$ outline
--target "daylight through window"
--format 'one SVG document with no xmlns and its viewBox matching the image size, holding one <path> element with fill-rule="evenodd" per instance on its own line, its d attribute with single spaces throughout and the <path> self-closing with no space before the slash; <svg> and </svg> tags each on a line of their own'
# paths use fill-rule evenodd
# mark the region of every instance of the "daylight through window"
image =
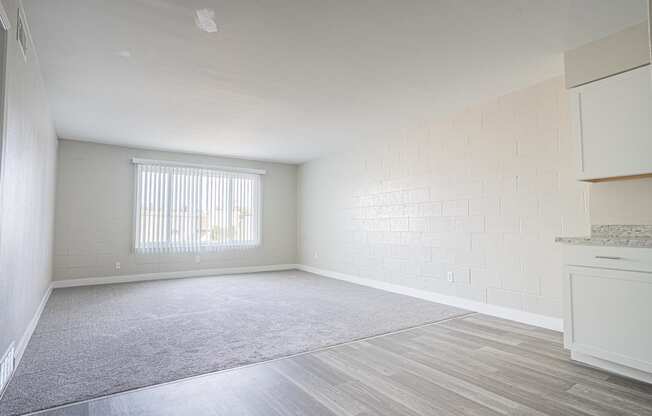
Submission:
<svg viewBox="0 0 652 416">
<path fill-rule="evenodd" d="M 194 252 L 218 250 L 229 248 L 242 248 L 260 245 L 260 204 L 261 178 L 260 174 L 225 171 L 200 167 L 192 167 L 158 164 L 136 163 L 135 218 L 135 251 L 140 253 L 155 252 Z"/>
</svg>

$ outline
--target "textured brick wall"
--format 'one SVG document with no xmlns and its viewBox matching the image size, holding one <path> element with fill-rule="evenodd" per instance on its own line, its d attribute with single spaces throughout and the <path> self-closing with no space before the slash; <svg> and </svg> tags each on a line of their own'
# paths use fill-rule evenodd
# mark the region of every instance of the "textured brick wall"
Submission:
<svg viewBox="0 0 652 416">
<path fill-rule="evenodd" d="M 316 267 L 555 317 L 561 316 L 561 249 L 553 242 L 556 235 L 583 235 L 589 232 L 588 203 L 588 185 L 575 181 L 576 149 L 570 134 L 569 112 L 562 78 L 557 78 L 468 109 L 447 119 L 425 123 L 387 140 L 378 140 L 363 148 L 305 164 L 300 168 L 299 189 L 299 253 L 301 263 Z M 455 282 L 448 282 L 446 276 L 452 270 Z"/>
</svg>

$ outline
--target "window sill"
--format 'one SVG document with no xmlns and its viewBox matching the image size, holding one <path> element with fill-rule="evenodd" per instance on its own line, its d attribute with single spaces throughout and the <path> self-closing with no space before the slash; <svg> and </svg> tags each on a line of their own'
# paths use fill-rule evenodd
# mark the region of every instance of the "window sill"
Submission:
<svg viewBox="0 0 652 416">
<path fill-rule="evenodd" d="M 226 245 L 202 245 L 198 247 L 191 247 L 193 246 L 183 247 L 176 246 L 174 247 L 153 247 L 137 248 L 134 250 L 135 254 L 187 254 L 211 252 L 220 252 L 234 250 L 243 250 L 261 247 L 262 243 L 259 242 L 255 243 L 237 244 L 237 243 Z"/>
</svg>

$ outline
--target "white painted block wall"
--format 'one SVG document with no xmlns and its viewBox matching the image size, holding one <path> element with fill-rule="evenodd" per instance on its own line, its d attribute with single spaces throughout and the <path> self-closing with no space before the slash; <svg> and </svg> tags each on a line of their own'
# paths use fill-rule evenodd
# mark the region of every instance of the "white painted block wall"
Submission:
<svg viewBox="0 0 652 416">
<path fill-rule="evenodd" d="M 562 281 L 562 257 L 560 247 L 554 243 L 554 237 L 560 235 L 585 235 L 589 233 L 589 185 L 575 181 L 577 149 L 571 138 L 567 95 L 560 77 L 468 109 L 450 118 L 427 123 L 362 148 L 302 165 L 299 171 L 299 257 L 302 264 L 333 271 L 554 317 L 561 317 Z M 452 270 L 455 282 L 448 282 L 446 276 Z"/>
<path fill-rule="evenodd" d="M 67 140 L 59 140 L 58 158 L 53 271 L 53 281 L 147 274 L 291 264 L 296 263 L 296 175 L 297 167 L 293 165 L 140 149 Z M 133 203 L 134 165 L 130 162 L 134 157 L 226 166 L 249 167 L 268 171 L 262 180 L 262 244 L 258 247 L 241 250 L 228 250 L 204 253 L 197 258 L 194 253 L 133 254 Z M 120 262 L 120 269 L 116 269 L 116 262 Z"/>
<path fill-rule="evenodd" d="M 16 24 L 19 2 L 15 0 L 3 0 L 2 2 L 11 22 L 11 30 L 5 33 L 7 37 L 5 137 L 2 147 L 0 194 L 0 358 L 12 342 L 20 349 L 20 341 L 25 339 L 31 322 L 49 288 L 52 271 L 52 245 L 57 142 L 47 103 L 46 91 L 43 82 L 37 57 L 32 44 L 25 59 L 16 39 Z"/>
</svg>

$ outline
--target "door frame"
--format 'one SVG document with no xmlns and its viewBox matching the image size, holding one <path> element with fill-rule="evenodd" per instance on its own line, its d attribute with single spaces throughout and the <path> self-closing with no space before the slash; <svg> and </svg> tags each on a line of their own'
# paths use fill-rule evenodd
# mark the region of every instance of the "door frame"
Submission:
<svg viewBox="0 0 652 416">
<path fill-rule="evenodd" d="M 649 38 L 650 56 L 651 62 L 652 60 L 652 0 L 648 0 L 648 32 Z M 651 73 L 652 75 L 652 70 Z"/>
<path fill-rule="evenodd" d="M 2 209 L 3 202 L 4 168 L 5 162 L 4 158 L 6 141 L 7 103 L 6 93 L 7 91 L 7 72 L 9 55 L 8 50 L 8 46 L 10 37 L 11 21 L 7 13 L 2 0 L 0 0 L 0 213 Z M 2 232 L 2 224 L 0 219 L 0 236 Z"/>
<path fill-rule="evenodd" d="M 2 176 L 4 161 L 4 149 L 6 129 L 7 104 L 6 95 L 7 86 L 6 79 L 8 60 L 8 45 L 10 34 L 11 22 L 2 1 L 0 0 L 0 32 L 2 32 L 2 36 L 0 36 L 0 192 L 2 188 Z"/>
</svg>

